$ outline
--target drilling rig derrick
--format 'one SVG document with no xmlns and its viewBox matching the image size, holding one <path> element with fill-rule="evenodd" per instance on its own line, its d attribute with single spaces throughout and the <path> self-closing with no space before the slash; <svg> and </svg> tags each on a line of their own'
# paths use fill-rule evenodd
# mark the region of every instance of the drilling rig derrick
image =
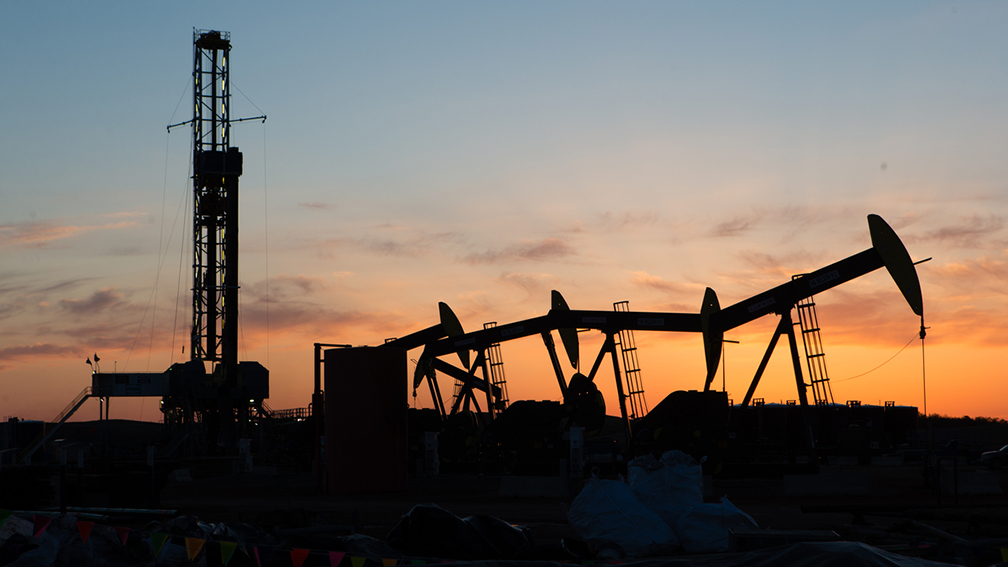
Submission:
<svg viewBox="0 0 1008 567">
<path fill-rule="evenodd" d="M 268 396 L 268 371 L 257 362 L 238 362 L 238 266 L 239 250 L 238 230 L 239 184 L 243 163 L 240 150 L 230 145 L 231 123 L 248 119 L 231 119 L 230 36 L 228 32 L 193 29 L 193 118 L 189 121 L 168 127 L 192 124 L 193 241 L 192 319 L 189 362 L 173 365 L 169 370 L 170 392 L 164 399 L 165 422 L 184 430 L 201 428 L 208 443 L 201 452 L 214 453 L 219 444 L 229 452 L 238 438 L 247 437 L 253 413 L 262 414 L 262 400 Z"/>
</svg>

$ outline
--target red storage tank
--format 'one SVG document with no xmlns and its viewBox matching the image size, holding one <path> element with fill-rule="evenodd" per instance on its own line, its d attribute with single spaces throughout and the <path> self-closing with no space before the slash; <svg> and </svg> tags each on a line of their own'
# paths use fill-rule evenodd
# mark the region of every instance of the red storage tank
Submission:
<svg viewBox="0 0 1008 567">
<path fill-rule="evenodd" d="M 400 491 L 407 489 L 408 453 L 407 424 L 408 397 L 407 350 L 385 347 L 357 347 L 326 350 L 324 354 L 325 402 L 325 457 L 327 493 Z"/>
</svg>

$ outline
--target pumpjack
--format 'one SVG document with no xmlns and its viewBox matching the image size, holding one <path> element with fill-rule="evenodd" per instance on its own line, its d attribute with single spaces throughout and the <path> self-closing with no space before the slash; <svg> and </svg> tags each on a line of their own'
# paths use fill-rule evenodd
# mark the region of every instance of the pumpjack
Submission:
<svg viewBox="0 0 1008 567">
<path fill-rule="evenodd" d="M 467 333 L 446 303 L 439 303 L 440 323 L 403 337 L 388 340 L 384 345 L 409 350 L 422 347 L 412 382 L 414 391 L 426 381 L 438 413 L 444 420 L 472 402 L 480 410 L 477 392 L 482 392 L 488 410 L 485 414 L 492 418 L 501 408 L 502 389 L 493 383 L 488 367 L 488 351 L 500 343 L 540 334 L 548 352 L 564 402 L 573 406 L 591 406 L 596 416 L 604 416 L 605 407 L 594 381 L 607 355 L 612 359 L 621 417 L 628 439 L 632 437 L 634 416 L 628 410 L 626 402 L 630 395 L 624 386 L 618 361 L 617 344 L 619 333 L 627 331 L 655 331 L 699 333 L 703 335 L 707 371 L 703 391 L 708 392 L 718 367 L 725 332 L 767 315 L 778 315 L 780 321 L 742 404 L 748 406 L 780 336 L 788 335 L 799 398 L 804 415 L 808 403 L 791 313 L 800 301 L 881 268 L 886 268 L 914 313 L 921 317 L 921 339 L 924 335 L 922 293 L 914 262 L 897 234 L 880 216 L 872 214 L 867 217 L 872 246 L 866 250 L 722 309 L 713 289 L 707 288 L 698 313 L 571 310 L 559 291 L 552 291 L 551 308 L 545 316 L 498 325 Z M 587 376 L 576 371 L 569 380 L 565 376 L 551 332 L 557 330 L 572 369 L 579 369 L 578 329 L 602 331 L 605 339 Z M 459 381 L 460 387 L 451 404 L 447 406 L 437 381 L 438 371 Z M 443 358 L 456 354 L 460 367 Z M 808 443 L 813 444 L 811 429 Z M 587 400 L 599 400 L 588 405 Z"/>
</svg>

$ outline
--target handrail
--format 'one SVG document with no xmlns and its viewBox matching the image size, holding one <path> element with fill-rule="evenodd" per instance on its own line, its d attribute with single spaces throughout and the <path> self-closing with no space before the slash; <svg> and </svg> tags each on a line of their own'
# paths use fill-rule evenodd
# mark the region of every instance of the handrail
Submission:
<svg viewBox="0 0 1008 567">
<path fill-rule="evenodd" d="M 19 463 L 30 457 L 58 430 L 60 426 L 70 418 L 73 414 L 92 394 L 92 387 L 88 386 L 83 389 L 53 421 L 53 427 L 46 432 L 46 424 L 43 422 L 43 431 L 23 450 L 16 457 L 14 462 Z"/>
<path fill-rule="evenodd" d="M 72 415 L 76 408 L 83 400 L 92 395 L 92 387 L 87 385 L 71 402 L 53 419 L 53 423 L 62 423 Z"/>
</svg>

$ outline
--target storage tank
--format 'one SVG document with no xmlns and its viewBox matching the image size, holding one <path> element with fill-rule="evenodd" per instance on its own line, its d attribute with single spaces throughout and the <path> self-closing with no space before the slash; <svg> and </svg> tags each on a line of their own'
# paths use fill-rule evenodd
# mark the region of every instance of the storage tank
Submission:
<svg viewBox="0 0 1008 567">
<path fill-rule="evenodd" d="M 407 489 L 408 453 L 407 420 L 408 416 L 407 350 L 385 347 L 330 348 L 324 352 L 325 432 L 325 457 L 327 492 L 331 493 L 400 491 Z"/>
</svg>

